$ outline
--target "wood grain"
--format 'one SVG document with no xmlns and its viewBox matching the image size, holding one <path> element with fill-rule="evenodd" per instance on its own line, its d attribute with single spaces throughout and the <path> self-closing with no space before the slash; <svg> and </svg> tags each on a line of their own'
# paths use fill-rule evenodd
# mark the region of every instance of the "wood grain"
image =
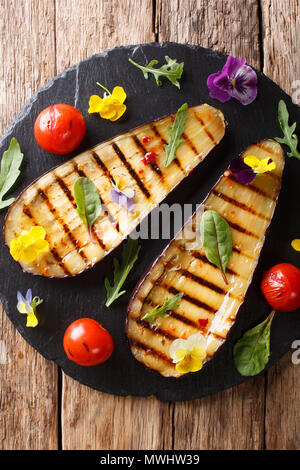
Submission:
<svg viewBox="0 0 300 470">
<path fill-rule="evenodd" d="M 0 338 L 2 346 L 6 351 L 4 364 L 0 364 L 0 449 L 56 449 L 58 445 L 57 428 L 57 366 L 45 360 L 25 342 L 10 322 L 0 307 Z M 29 97 L 55 74 L 54 45 L 54 1 L 40 2 L 36 0 L 0 0 L 1 61 L 0 66 L 0 133 L 3 134 L 5 128 L 19 111 Z"/>
<path fill-rule="evenodd" d="M 174 449 L 190 448 L 195 449 L 262 449 L 264 444 L 264 377 L 259 377 L 242 385 L 214 396 L 191 402 L 181 403 L 176 403 L 174 411 Z M 247 61 L 256 67 L 260 68 L 259 29 L 259 22 L 257 1 L 252 0 L 232 1 L 228 2 L 204 0 L 199 1 L 193 0 L 177 1 L 159 0 L 157 6 L 156 21 L 159 40 L 169 40 L 181 42 L 189 42 L 225 52 L 239 57 L 243 56 L 247 57 Z"/>
<path fill-rule="evenodd" d="M 275 81 L 289 94 L 295 93 L 295 101 L 300 105 L 300 70 L 299 53 L 300 43 L 299 26 L 300 4 L 299 0 L 263 0 L 262 5 L 262 16 L 264 59 L 264 72 Z M 291 355 L 288 354 L 268 372 L 266 395 L 266 449 L 300 449 L 300 415 L 299 411 L 300 395 L 300 365 L 292 364 Z"/>
</svg>

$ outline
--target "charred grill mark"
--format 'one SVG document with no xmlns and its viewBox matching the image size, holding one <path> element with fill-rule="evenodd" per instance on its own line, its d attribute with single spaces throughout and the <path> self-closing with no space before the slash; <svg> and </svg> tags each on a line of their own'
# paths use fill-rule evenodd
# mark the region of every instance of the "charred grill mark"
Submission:
<svg viewBox="0 0 300 470">
<path fill-rule="evenodd" d="M 275 200 L 275 198 L 268 194 L 266 192 L 250 183 L 246 185 L 246 187 L 257 194 L 258 194 L 273 201 Z M 245 190 L 245 185 L 241 183 L 238 182 L 234 176 L 234 175 L 231 174 L 227 176 L 227 178 L 236 184 L 244 188 Z"/>
<path fill-rule="evenodd" d="M 196 275 L 185 269 L 180 269 L 180 273 L 185 277 L 188 278 L 197 283 L 212 290 L 218 294 L 222 295 L 226 295 L 227 291 L 212 283 Z"/>
<path fill-rule="evenodd" d="M 58 177 L 54 171 L 54 176 L 57 182 L 73 206 L 75 208 L 76 208 L 76 204 L 71 192 L 68 187 L 63 180 L 59 176 Z"/>
<path fill-rule="evenodd" d="M 237 207 L 254 215 L 267 221 L 271 219 L 262 214 L 257 212 L 252 208 L 243 203 L 238 201 L 235 199 L 230 197 L 219 191 L 213 188 L 212 193 L 212 194 Z"/>
<path fill-rule="evenodd" d="M 158 357 L 160 359 L 166 362 L 174 367 L 175 365 L 172 360 L 172 359 L 168 357 L 163 353 L 147 345 L 132 338 L 129 338 L 130 345 L 139 349 L 140 349 L 144 350 L 147 354 Z"/>
<path fill-rule="evenodd" d="M 152 123 L 151 126 L 152 131 L 154 132 L 156 136 L 160 139 L 164 146 L 168 144 L 167 142 L 161 135 L 154 123 Z M 184 171 L 177 157 L 173 161 L 178 167 L 183 173 Z"/>
<path fill-rule="evenodd" d="M 191 140 L 184 132 L 182 135 L 182 139 L 183 138 L 185 142 L 197 157 L 199 155 L 199 153 Z"/>
<path fill-rule="evenodd" d="M 151 195 L 148 190 L 144 185 L 138 175 L 127 160 L 125 156 L 118 146 L 118 145 L 114 142 L 111 144 L 115 152 L 121 161 L 125 166 L 127 170 L 132 177 L 136 182 L 136 183 L 140 189 L 146 197 L 146 198 L 150 198 L 152 196 Z"/>
<path fill-rule="evenodd" d="M 109 180 L 114 184 L 115 184 L 115 181 L 113 177 L 109 171 L 106 166 L 97 153 L 93 151 L 92 153 L 92 157 L 93 157 L 97 165 Z"/>
<path fill-rule="evenodd" d="M 195 305 L 200 308 L 204 309 L 213 314 L 215 314 L 217 310 L 211 306 L 185 293 L 183 293 L 183 299 Z M 173 286 L 169 286 L 166 284 L 161 285 L 171 293 L 175 295 L 179 294 L 179 293 L 183 291 L 180 291 Z"/>
<path fill-rule="evenodd" d="M 147 152 L 147 151 L 136 135 L 132 135 L 132 138 L 138 148 L 140 149 L 143 154 L 144 157 Z M 153 162 L 150 162 L 150 166 L 155 173 L 156 173 L 163 181 L 164 177 L 158 165 Z"/>
<path fill-rule="evenodd" d="M 119 232 L 119 222 L 116 222 L 111 214 L 107 208 L 106 205 L 98 191 L 99 197 L 102 205 L 105 205 L 105 209 L 104 213 L 109 219 L 114 228 Z M 85 173 L 82 169 L 79 169 L 77 163 L 73 162 L 74 169 L 78 174 L 81 177 L 87 177 Z M 97 235 L 94 228 L 92 226 L 92 232 L 96 237 L 101 247 L 105 250 L 105 245 L 104 243 Z"/>
<path fill-rule="evenodd" d="M 180 314 L 173 311 L 174 310 L 169 310 L 168 312 L 170 316 L 171 317 L 181 322 L 198 330 L 203 331 L 203 329 L 199 324 L 188 318 Z M 145 303 L 151 305 L 154 309 L 156 306 L 156 304 L 149 299 L 145 299 L 144 302 Z"/>
<path fill-rule="evenodd" d="M 156 326 L 146 321 L 141 320 L 140 318 L 136 318 L 135 320 L 137 324 L 138 324 L 144 328 L 150 330 L 155 336 L 156 334 L 164 337 L 167 339 L 172 341 L 178 338 L 177 336 L 172 335 L 168 332 L 159 328 Z"/>
<path fill-rule="evenodd" d="M 65 274 L 65 275 L 70 276 L 72 275 L 65 265 L 64 264 L 62 259 L 55 248 L 49 243 L 49 249 L 52 255 Z M 24 204 L 23 209 L 23 213 L 34 222 L 35 225 L 38 225 L 38 223 L 35 219 L 29 207 Z M 49 242 L 46 235 L 45 239 Z"/>
<path fill-rule="evenodd" d="M 38 188 L 37 191 L 39 195 L 45 202 L 49 210 L 57 221 L 62 227 L 65 233 L 68 237 L 73 246 L 77 249 L 76 250 L 86 264 L 89 264 L 89 261 L 82 250 L 80 250 L 80 243 L 76 240 L 71 231 L 67 225 L 61 218 L 58 214 L 57 211 L 52 205 L 48 197 L 45 193 L 41 188 Z"/>
<path fill-rule="evenodd" d="M 194 112 L 194 114 L 195 118 L 196 118 L 203 128 L 204 131 L 208 137 L 214 145 L 215 147 L 217 144 L 217 143 L 214 137 L 211 133 L 206 127 L 205 123 L 202 119 L 197 112 Z"/>
<path fill-rule="evenodd" d="M 260 238 L 258 235 L 250 231 L 249 231 L 243 227 L 242 228 L 239 224 L 232 222 L 225 218 L 230 227 L 239 232 L 251 237 L 255 238 L 259 240 Z"/>
</svg>

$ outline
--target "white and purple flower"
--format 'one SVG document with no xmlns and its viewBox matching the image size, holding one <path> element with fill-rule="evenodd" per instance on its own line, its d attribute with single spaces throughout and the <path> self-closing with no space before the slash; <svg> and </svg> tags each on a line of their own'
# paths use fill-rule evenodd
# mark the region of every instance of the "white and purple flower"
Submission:
<svg viewBox="0 0 300 470">
<path fill-rule="evenodd" d="M 18 290 L 17 294 L 17 298 L 18 302 L 17 305 L 17 309 L 20 313 L 28 315 L 27 316 L 27 321 L 26 326 L 29 327 L 34 327 L 38 325 L 38 320 L 36 316 L 36 307 L 44 301 L 38 297 L 32 297 L 32 290 L 28 288 L 25 298 Z"/>
<path fill-rule="evenodd" d="M 134 197 L 135 193 L 133 189 L 128 187 L 128 183 L 124 178 L 120 177 L 119 179 L 118 177 L 116 184 L 113 183 L 113 187 L 111 190 L 111 195 L 113 202 L 118 203 L 116 204 L 121 205 L 131 212 L 133 211 L 135 203 L 134 202 Z"/>
<path fill-rule="evenodd" d="M 232 98 L 235 98 L 244 105 L 248 105 L 254 101 L 257 95 L 257 76 L 254 70 L 250 66 L 246 65 L 246 59 L 244 58 L 239 59 L 232 56 L 229 56 L 222 70 L 210 75 L 207 81 L 207 85 L 210 91 L 210 96 L 224 103 L 228 101 Z"/>
</svg>

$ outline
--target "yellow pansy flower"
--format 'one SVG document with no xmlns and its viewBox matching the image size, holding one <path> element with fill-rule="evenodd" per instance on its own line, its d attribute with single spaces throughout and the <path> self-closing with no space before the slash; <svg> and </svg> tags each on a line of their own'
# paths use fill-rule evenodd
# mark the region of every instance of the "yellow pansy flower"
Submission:
<svg viewBox="0 0 300 470">
<path fill-rule="evenodd" d="M 103 98 L 97 95 L 91 95 L 89 102 L 89 113 L 99 113 L 102 118 L 114 121 L 118 120 L 122 116 L 126 110 L 126 106 L 124 102 L 127 96 L 123 88 L 119 86 L 115 86 L 111 94 L 104 86 L 97 82 L 97 84 L 105 90 L 105 93 Z"/>
<path fill-rule="evenodd" d="M 203 361 L 206 357 L 206 353 L 207 345 L 206 340 L 201 333 L 197 333 L 190 336 L 185 340 L 180 338 L 173 341 L 170 347 L 170 355 L 173 361 L 176 365 L 176 369 L 179 373 L 184 374 L 191 372 L 196 372 L 202 369 L 203 365 Z"/>
<path fill-rule="evenodd" d="M 294 239 L 291 243 L 292 248 L 296 251 L 300 251 L 300 239 Z"/>
<path fill-rule="evenodd" d="M 251 155 L 249 155 L 244 158 L 244 163 L 251 168 L 255 173 L 260 174 L 271 171 L 276 169 L 276 165 L 274 161 L 270 158 L 266 158 L 261 160 L 255 156 Z"/>
<path fill-rule="evenodd" d="M 17 261 L 21 260 L 27 263 L 33 262 L 37 257 L 41 253 L 47 251 L 49 247 L 49 243 L 45 239 L 46 234 L 45 229 L 41 226 L 34 226 L 27 232 L 21 235 L 17 238 L 12 240 L 10 244 L 10 253 L 16 262 Z"/>
<path fill-rule="evenodd" d="M 38 324 L 38 320 L 36 316 L 36 307 L 44 301 L 38 297 L 36 297 L 32 298 L 32 293 L 31 289 L 28 289 L 25 298 L 18 290 L 17 295 L 17 299 L 18 301 L 17 305 L 17 309 L 20 313 L 25 314 L 27 314 L 27 321 L 26 326 L 29 327 L 36 327 Z"/>
</svg>

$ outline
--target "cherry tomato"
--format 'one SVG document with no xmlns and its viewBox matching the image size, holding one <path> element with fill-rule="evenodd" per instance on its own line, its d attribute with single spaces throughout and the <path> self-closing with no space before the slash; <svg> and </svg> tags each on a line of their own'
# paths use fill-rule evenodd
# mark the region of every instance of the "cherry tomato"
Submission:
<svg viewBox="0 0 300 470">
<path fill-rule="evenodd" d="M 268 303 L 276 310 L 285 312 L 294 310 L 300 307 L 300 270 L 292 264 L 284 263 L 275 266 L 265 272 L 261 284 L 261 289 Z"/>
<path fill-rule="evenodd" d="M 99 323 L 95 320 L 90 318 L 82 318 L 71 323 L 64 334 L 63 343 L 64 349 L 69 359 L 78 364 L 84 366 L 93 366 L 105 362 L 110 356 L 114 347 L 113 339 L 106 329 Z"/>
<path fill-rule="evenodd" d="M 80 143 L 85 135 L 86 129 L 85 121 L 81 113 L 72 106 L 64 104 L 55 104 L 43 110 L 36 119 L 34 127 L 34 133 L 37 143 L 45 150 L 52 153 L 62 155 L 73 151 Z"/>
</svg>

